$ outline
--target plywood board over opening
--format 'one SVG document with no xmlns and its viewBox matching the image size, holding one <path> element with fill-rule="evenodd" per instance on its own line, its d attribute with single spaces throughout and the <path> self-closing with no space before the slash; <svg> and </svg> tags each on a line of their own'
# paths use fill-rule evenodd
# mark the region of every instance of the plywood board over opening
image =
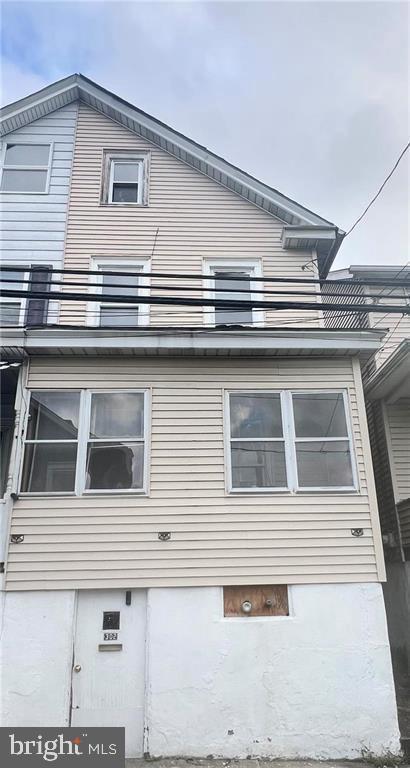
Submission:
<svg viewBox="0 0 410 768">
<path fill-rule="evenodd" d="M 289 616 L 288 592 L 287 585 L 257 585 L 241 586 L 227 586 L 223 588 L 224 600 L 224 617 L 265 616 Z"/>
</svg>

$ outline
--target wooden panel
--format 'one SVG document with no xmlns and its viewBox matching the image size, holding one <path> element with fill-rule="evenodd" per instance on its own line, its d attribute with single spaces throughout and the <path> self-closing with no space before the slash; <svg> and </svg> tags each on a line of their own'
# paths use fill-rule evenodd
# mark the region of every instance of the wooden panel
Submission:
<svg viewBox="0 0 410 768">
<path fill-rule="evenodd" d="M 302 265 L 311 260 L 311 253 L 285 251 L 280 243 L 284 224 L 142 138 L 85 105 L 81 104 L 79 110 L 66 243 L 66 268 L 90 269 L 92 255 L 135 259 L 139 257 L 151 258 L 151 271 L 202 274 L 204 270 L 204 258 L 260 259 L 265 276 L 300 277 Z M 149 206 L 145 207 L 124 207 L 100 204 L 102 158 L 104 149 L 150 152 Z M 150 323 L 156 325 L 202 325 L 204 321 L 202 308 L 151 306 Z M 266 322 L 272 325 L 307 323 L 308 328 L 319 324 L 319 312 L 281 311 L 266 312 Z M 86 294 L 83 302 L 64 302 L 60 320 L 65 323 L 85 324 Z M 188 295 L 202 297 L 202 281 L 188 279 L 178 284 L 201 289 Z M 84 285 L 77 289 L 86 293 L 88 288 Z M 282 284 L 283 291 L 295 286 Z M 311 286 L 313 302 L 316 288 Z M 158 279 L 153 281 L 153 286 L 159 283 Z"/>
<path fill-rule="evenodd" d="M 9 547 L 8 589 L 79 588 L 113 585 L 124 587 L 159 585 L 189 586 L 251 584 L 284 584 L 378 580 L 360 422 L 352 365 L 349 360 L 303 359 L 294 360 L 238 359 L 229 361 L 211 359 L 149 360 L 124 358 L 96 359 L 37 359 L 32 361 L 29 373 L 29 387 L 63 389 L 81 386 L 98 389 L 150 386 L 152 394 L 150 491 L 148 496 L 123 495 L 40 497 L 20 497 L 13 506 L 12 533 L 24 533 L 24 542 Z M 360 487 L 360 493 L 226 493 L 225 482 L 223 401 L 225 389 L 318 389 L 333 387 L 348 389 Z M 171 541 L 159 542 L 158 531 L 171 531 Z M 365 531 L 361 538 L 352 537 L 350 529 L 360 527 Z M 186 399 L 185 415 L 180 408 Z"/>
<path fill-rule="evenodd" d="M 288 593 L 288 589 L 286 585 L 267 586 L 255 585 L 236 585 L 223 587 L 224 611 L 224 617 L 242 617 L 247 616 L 251 617 L 260 616 L 289 616 Z M 251 610 L 243 610 L 249 608 Z"/>
</svg>

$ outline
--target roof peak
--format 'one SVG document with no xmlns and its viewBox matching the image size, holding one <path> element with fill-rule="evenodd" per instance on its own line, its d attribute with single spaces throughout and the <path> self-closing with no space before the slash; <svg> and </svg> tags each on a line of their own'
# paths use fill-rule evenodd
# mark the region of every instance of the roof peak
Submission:
<svg viewBox="0 0 410 768">
<path fill-rule="evenodd" d="M 335 237 L 318 256 L 320 273 L 323 277 L 327 274 L 345 233 L 327 220 L 249 174 L 195 141 L 101 86 L 81 73 L 73 73 L 24 98 L 3 107 L 0 112 L 2 134 L 5 135 L 70 103 L 79 100 L 112 119 L 166 151 L 264 211 L 290 225 L 303 225 L 311 227 L 334 227 Z"/>
</svg>

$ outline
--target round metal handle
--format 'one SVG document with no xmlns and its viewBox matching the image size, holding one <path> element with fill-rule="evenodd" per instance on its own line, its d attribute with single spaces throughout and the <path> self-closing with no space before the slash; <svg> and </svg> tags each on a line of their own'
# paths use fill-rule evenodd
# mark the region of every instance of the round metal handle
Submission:
<svg viewBox="0 0 410 768">
<path fill-rule="evenodd" d="M 244 601 L 241 606 L 241 609 L 243 613 L 248 614 L 252 611 L 252 603 L 249 601 Z"/>
<path fill-rule="evenodd" d="M 81 671 L 82 668 L 80 664 L 76 664 L 74 667 L 74 671 L 77 673 Z"/>
</svg>

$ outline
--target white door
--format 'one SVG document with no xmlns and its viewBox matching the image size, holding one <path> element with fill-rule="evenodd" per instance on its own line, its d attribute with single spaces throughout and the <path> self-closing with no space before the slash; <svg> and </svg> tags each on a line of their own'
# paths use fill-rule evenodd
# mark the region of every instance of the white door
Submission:
<svg viewBox="0 0 410 768">
<path fill-rule="evenodd" d="M 125 726 L 125 745 L 127 757 L 140 757 L 143 753 L 145 652 L 146 614 L 146 590 L 133 590 L 127 593 L 123 590 L 95 590 L 91 591 L 79 591 L 72 679 L 72 726 L 88 727 L 95 726 Z"/>
</svg>

